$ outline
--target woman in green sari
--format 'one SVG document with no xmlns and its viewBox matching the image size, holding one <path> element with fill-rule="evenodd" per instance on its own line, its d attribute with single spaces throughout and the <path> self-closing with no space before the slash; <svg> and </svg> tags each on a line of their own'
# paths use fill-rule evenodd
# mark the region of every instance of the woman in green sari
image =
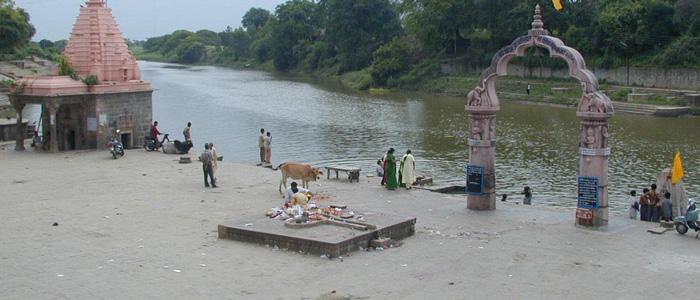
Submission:
<svg viewBox="0 0 700 300">
<path fill-rule="evenodd" d="M 386 188 L 392 190 L 398 187 L 398 182 L 396 176 L 396 164 L 397 160 L 394 155 L 394 149 L 390 148 L 387 154 L 385 162 L 386 166 L 385 170 L 386 182 Z"/>
</svg>

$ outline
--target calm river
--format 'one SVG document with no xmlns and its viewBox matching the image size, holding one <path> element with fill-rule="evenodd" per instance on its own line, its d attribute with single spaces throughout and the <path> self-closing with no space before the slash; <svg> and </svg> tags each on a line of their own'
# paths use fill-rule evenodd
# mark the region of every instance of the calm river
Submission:
<svg viewBox="0 0 700 300">
<path fill-rule="evenodd" d="M 204 66 L 195 67 L 147 62 L 140 62 L 143 77 L 156 89 L 153 95 L 153 114 L 162 132 L 171 133 L 174 138 L 182 139 L 182 131 L 188 121 L 193 123 L 192 134 L 196 149 L 200 152 L 204 142 L 213 141 L 225 160 L 256 162 L 258 158 L 257 139 L 261 127 L 272 132 L 272 165 L 288 161 L 296 161 L 321 166 L 333 164 L 348 164 L 360 166 L 365 174 L 374 173 L 376 161 L 392 146 L 400 156 L 410 148 L 417 160 L 417 173 L 434 177 L 436 183 L 465 183 L 465 164 L 468 160 L 468 115 L 464 107 L 465 99 L 421 94 L 377 96 L 351 91 L 334 82 L 292 77 L 251 70 L 241 70 Z M 578 142 L 580 125 L 574 109 L 508 102 L 504 102 L 498 115 L 497 182 L 499 193 L 509 193 L 512 200 L 520 200 L 518 193 L 526 184 L 534 189 L 533 205 L 573 208 L 576 204 L 575 186 L 579 167 Z M 670 167 L 676 151 L 681 151 L 684 164 L 686 186 L 690 197 L 697 197 L 699 174 L 696 168 L 699 163 L 700 117 L 662 118 L 624 114 L 618 114 L 611 119 L 610 200 L 612 214 L 623 215 L 626 211 L 626 193 L 631 189 L 640 190 L 650 184 L 660 170 Z"/>
</svg>

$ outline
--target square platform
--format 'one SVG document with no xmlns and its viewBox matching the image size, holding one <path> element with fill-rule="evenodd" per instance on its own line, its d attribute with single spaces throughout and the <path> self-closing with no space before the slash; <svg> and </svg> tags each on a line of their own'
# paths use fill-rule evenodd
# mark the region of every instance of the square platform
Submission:
<svg viewBox="0 0 700 300">
<path fill-rule="evenodd" d="M 218 225 L 218 239 L 227 239 L 273 246 L 294 251 L 303 251 L 310 254 L 325 255 L 332 257 L 337 257 L 361 248 L 368 248 L 371 240 L 380 238 L 387 238 L 398 240 L 413 235 L 415 231 L 416 218 L 403 218 L 381 214 L 369 213 L 363 213 L 364 222 L 376 225 L 377 229 L 364 231 L 335 225 L 323 225 L 301 228 L 292 228 L 285 226 L 285 222 L 262 215 L 259 217 L 230 222 L 225 225 Z"/>
</svg>

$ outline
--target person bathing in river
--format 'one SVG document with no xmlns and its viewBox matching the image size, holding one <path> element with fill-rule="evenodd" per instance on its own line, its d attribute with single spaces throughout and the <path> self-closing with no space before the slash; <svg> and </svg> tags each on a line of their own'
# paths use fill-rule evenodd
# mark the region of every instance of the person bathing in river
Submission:
<svg viewBox="0 0 700 300">
<path fill-rule="evenodd" d="M 527 205 L 531 205 L 532 195 L 532 190 L 528 187 L 530 186 L 525 186 L 523 192 L 522 190 L 521 194 L 524 194 L 523 203 L 523 204 Z"/>
</svg>

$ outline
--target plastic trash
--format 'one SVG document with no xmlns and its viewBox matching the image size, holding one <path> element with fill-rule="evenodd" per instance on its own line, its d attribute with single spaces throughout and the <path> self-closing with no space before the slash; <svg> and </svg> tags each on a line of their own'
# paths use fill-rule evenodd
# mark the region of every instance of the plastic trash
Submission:
<svg viewBox="0 0 700 300">
<path fill-rule="evenodd" d="M 59 226 L 59 223 L 58 222 L 54 222 L 52 226 Z"/>
</svg>

